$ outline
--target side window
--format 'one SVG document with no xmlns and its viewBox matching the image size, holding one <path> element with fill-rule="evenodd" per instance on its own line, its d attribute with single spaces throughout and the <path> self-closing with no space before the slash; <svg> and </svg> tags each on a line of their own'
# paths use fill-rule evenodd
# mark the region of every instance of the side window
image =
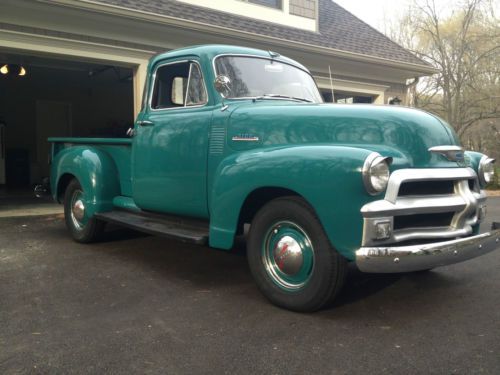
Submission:
<svg viewBox="0 0 500 375">
<path fill-rule="evenodd" d="M 198 64 L 193 62 L 181 62 L 163 66 L 157 69 L 151 103 L 152 109 L 162 109 L 184 107 L 200 105 L 207 103 L 207 93 L 200 68 Z"/>
</svg>

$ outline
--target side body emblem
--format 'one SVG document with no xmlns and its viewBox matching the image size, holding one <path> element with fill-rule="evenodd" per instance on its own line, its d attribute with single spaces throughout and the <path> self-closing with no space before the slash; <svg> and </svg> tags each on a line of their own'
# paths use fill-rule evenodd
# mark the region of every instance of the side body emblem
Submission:
<svg viewBox="0 0 500 375">
<path fill-rule="evenodd" d="M 257 142 L 261 139 L 259 137 L 249 134 L 240 134 L 236 136 L 234 136 L 232 137 L 232 141 L 247 142 Z"/>
</svg>

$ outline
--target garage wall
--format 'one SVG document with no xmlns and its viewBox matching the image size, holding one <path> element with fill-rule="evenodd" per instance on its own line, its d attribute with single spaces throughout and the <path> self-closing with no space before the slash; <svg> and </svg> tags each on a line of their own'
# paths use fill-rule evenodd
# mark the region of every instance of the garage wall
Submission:
<svg viewBox="0 0 500 375">
<path fill-rule="evenodd" d="M 38 164 L 46 162 L 37 160 L 36 129 L 37 120 L 36 115 L 36 106 L 37 100 L 56 101 L 69 103 L 71 107 L 72 136 L 125 136 L 124 132 L 133 122 L 133 89 L 131 81 L 119 82 L 111 70 L 96 77 L 89 77 L 87 71 L 78 71 L 59 69 L 32 67 L 28 67 L 28 75 L 24 77 L 16 77 L 8 76 L 0 77 L 0 118 L 4 119 L 7 125 L 6 132 L 6 143 L 7 149 L 25 149 L 29 151 L 30 163 L 30 183 L 38 182 L 45 173 L 45 169 Z M 51 134 L 51 129 L 46 129 L 48 134 L 55 136 L 62 134 Z"/>
</svg>

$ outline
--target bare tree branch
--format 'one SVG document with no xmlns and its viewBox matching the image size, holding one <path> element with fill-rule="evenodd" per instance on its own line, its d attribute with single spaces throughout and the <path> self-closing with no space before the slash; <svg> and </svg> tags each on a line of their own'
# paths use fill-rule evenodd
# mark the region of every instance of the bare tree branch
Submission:
<svg viewBox="0 0 500 375">
<path fill-rule="evenodd" d="M 463 137 L 478 124 L 491 120 L 500 119 L 500 22 L 489 0 L 464 0 L 457 4 L 443 16 L 437 8 L 434 0 L 413 0 L 412 5 L 402 19 L 397 32 L 393 36 L 399 42 L 417 55 L 437 68 L 439 73 L 430 77 L 424 77 L 413 89 L 414 103 L 443 117 L 454 127 L 459 136 Z M 476 141 L 477 144 L 497 144 L 496 148 L 500 149 L 500 139 Z"/>
</svg>

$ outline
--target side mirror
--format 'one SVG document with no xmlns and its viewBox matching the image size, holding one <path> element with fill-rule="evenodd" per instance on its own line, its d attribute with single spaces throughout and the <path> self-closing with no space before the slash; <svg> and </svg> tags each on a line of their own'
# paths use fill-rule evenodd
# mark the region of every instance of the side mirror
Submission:
<svg viewBox="0 0 500 375">
<path fill-rule="evenodd" d="M 227 98 L 227 97 L 231 91 L 231 86 L 230 88 L 231 81 L 228 76 L 222 75 L 218 75 L 215 80 L 214 84 L 216 91 L 220 93 L 220 94 L 223 98 Z"/>
</svg>

